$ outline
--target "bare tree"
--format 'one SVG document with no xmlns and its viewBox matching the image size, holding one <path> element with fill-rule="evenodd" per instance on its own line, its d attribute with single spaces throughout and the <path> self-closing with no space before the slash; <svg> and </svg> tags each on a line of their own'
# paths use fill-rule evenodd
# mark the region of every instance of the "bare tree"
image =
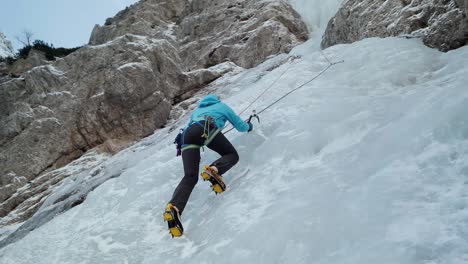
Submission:
<svg viewBox="0 0 468 264">
<path fill-rule="evenodd" d="M 15 37 L 17 41 L 21 42 L 24 46 L 31 46 L 32 38 L 33 34 L 30 30 L 26 29 L 24 29 L 21 36 L 17 36 Z"/>
</svg>

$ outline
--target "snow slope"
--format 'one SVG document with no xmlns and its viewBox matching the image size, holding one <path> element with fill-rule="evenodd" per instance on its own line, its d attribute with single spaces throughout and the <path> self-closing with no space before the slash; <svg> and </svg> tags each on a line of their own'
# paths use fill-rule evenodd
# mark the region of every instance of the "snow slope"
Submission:
<svg viewBox="0 0 468 264">
<path fill-rule="evenodd" d="M 0 58 L 5 58 L 10 56 L 14 56 L 14 53 L 13 48 L 11 43 L 1 31 L 0 34 Z"/>
<path fill-rule="evenodd" d="M 418 41 L 394 38 L 380 39 L 374 38 L 347 45 L 340 45 L 323 50 L 331 61 L 346 60 L 333 67 L 323 75 L 264 112 L 260 124 L 254 124 L 254 131 L 247 134 L 232 132 L 227 134 L 240 153 L 241 162 L 225 175 L 229 191 L 215 197 L 207 183 L 199 181 L 182 218 L 186 231 L 184 238 L 171 239 L 161 214 L 183 172 L 180 158 L 176 157 L 172 141 L 178 131 L 161 130 L 132 147 L 105 161 L 100 173 L 119 176 L 108 181 L 94 190 L 82 204 L 55 218 L 19 241 L 0 250 L 0 263 L 295 263 L 350 263 L 449 264 L 468 263 L 468 124 L 466 116 L 468 109 L 468 46 L 444 54 L 426 47 Z M 240 111 L 282 74 L 285 73 L 264 96 L 245 113 L 245 118 L 252 109 L 260 110 L 288 91 L 308 81 L 329 64 L 317 48 L 317 39 L 313 39 L 291 51 L 300 57 L 281 65 L 285 55 L 278 56 L 253 69 L 219 79 L 211 88 L 235 109 Z M 202 164 L 210 162 L 217 156 L 207 150 L 202 156 Z M 186 115 L 178 123 L 185 123 Z"/>
<path fill-rule="evenodd" d="M 148 263 L 456 263 L 468 263 L 468 128 L 466 113 L 468 109 L 467 66 L 468 47 L 445 54 L 426 48 L 419 41 L 390 38 L 365 40 L 357 43 L 329 48 L 324 52 L 333 60 L 344 59 L 346 63 L 335 66 L 318 79 L 266 111 L 252 133 L 242 134 L 235 132 L 228 134 L 240 153 L 241 162 L 226 175 L 229 191 L 216 197 L 205 182 L 200 182 L 196 187 L 183 217 L 187 235 L 179 239 L 170 238 L 160 214 L 182 175 L 181 160 L 174 156 L 172 142 L 176 132 L 169 133 L 164 129 L 106 162 L 104 173 L 121 173 L 120 177 L 110 180 L 91 193 L 85 202 L 34 231 L 22 240 L 1 250 L 2 263 Z M 287 68 L 287 64 L 269 72 L 265 70 L 279 58 L 274 58 L 260 66 L 233 77 L 219 80 L 217 93 L 236 109 L 241 109 Z M 293 61 L 289 70 L 255 107 L 259 109 L 294 87 L 308 80 L 327 65 L 320 52 L 310 52 L 307 43 L 292 51 L 303 58 Z M 206 163 L 217 157 L 207 150 L 201 163 Z"/>
</svg>

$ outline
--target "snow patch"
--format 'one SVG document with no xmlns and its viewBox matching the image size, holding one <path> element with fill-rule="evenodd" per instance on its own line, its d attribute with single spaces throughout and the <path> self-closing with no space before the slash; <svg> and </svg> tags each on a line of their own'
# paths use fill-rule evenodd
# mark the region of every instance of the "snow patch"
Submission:
<svg viewBox="0 0 468 264">
<path fill-rule="evenodd" d="M 65 76 L 65 72 L 62 71 L 58 69 L 54 66 L 50 64 L 44 66 L 49 72 L 57 76 Z"/>
<path fill-rule="evenodd" d="M 127 63 L 118 67 L 117 70 L 123 70 L 127 68 L 136 68 L 136 69 L 140 68 L 149 69 L 150 67 L 150 66 L 149 62 L 130 62 L 132 63 Z"/>
</svg>

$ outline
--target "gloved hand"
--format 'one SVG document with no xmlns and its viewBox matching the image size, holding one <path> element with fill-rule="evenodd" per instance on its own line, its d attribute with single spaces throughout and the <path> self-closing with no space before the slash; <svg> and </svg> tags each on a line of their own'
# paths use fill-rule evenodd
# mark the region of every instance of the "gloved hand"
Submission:
<svg viewBox="0 0 468 264">
<path fill-rule="evenodd" d="M 247 132 L 251 132 L 253 130 L 253 126 L 251 122 L 247 122 L 249 126 L 249 128 Z"/>
</svg>

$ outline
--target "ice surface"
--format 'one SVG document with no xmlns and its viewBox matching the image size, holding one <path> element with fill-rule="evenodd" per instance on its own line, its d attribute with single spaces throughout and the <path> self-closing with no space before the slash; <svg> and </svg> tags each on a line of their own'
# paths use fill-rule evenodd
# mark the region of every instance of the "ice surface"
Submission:
<svg viewBox="0 0 468 264">
<path fill-rule="evenodd" d="M 320 44 L 322 36 L 326 29 L 328 23 L 330 19 L 334 16 L 344 0 L 325 0 L 327 1 L 319 0 L 289 0 L 289 2 L 294 9 L 300 14 L 303 20 L 306 24 L 310 32 L 309 38 L 313 41 L 309 41 L 307 45 L 303 45 L 303 49 L 307 49 L 308 51 L 320 49 Z"/>
<path fill-rule="evenodd" d="M 336 46 L 323 51 L 332 61 L 344 59 L 345 63 L 334 66 L 322 76 L 263 113 L 261 124 L 255 124 L 254 132 L 246 134 L 232 132 L 227 135 L 239 151 L 241 160 L 226 176 L 228 191 L 216 197 L 206 182 L 199 182 L 183 215 L 186 233 L 181 239 L 171 239 L 160 214 L 182 175 L 181 159 L 176 157 L 172 143 L 175 133 L 164 129 L 106 162 L 109 174 L 121 173 L 120 177 L 109 180 L 89 194 L 84 203 L 59 216 L 19 241 L 0 250 L 2 263 L 339 263 L 468 263 L 468 126 L 466 115 L 468 108 L 468 60 L 468 47 L 445 53 L 427 48 L 417 40 L 373 38 L 348 45 Z M 288 72 L 251 109 L 259 110 L 289 90 L 307 81 L 328 65 L 321 52 L 307 52 L 307 43 L 291 52 L 302 57 L 270 70 L 282 58 L 276 57 L 253 69 L 217 81 L 220 88 L 216 92 L 235 109 L 241 109 L 290 66 Z M 217 156 L 208 151 L 203 154 L 202 164 L 210 162 Z"/>
<path fill-rule="evenodd" d="M 82 204 L 56 217 L 21 240 L 0 250 L 0 263 L 258 263 L 387 264 L 455 264 L 468 263 L 468 87 L 468 46 L 444 54 L 426 47 L 416 39 L 372 38 L 351 44 L 334 46 L 323 51 L 331 61 L 345 60 L 320 77 L 264 112 L 260 124 L 254 123 L 254 131 L 247 134 L 231 132 L 227 135 L 239 152 L 241 161 L 225 175 L 228 191 L 216 197 L 206 182 L 200 181 L 196 186 L 182 218 L 186 232 L 183 238 L 172 239 L 162 218 L 163 209 L 183 174 L 181 160 L 176 156 L 172 142 L 177 132 L 165 128 L 106 161 L 101 171 L 108 176 L 119 175 L 96 188 Z M 327 66 L 327 61 L 317 49 L 319 38 L 314 38 L 290 52 L 301 58 L 288 60 L 283 55 L 272 58 L 258 67 L 218 79 L 215 92 L 237 111 L 243 109 L 284 73 L 266 94 L 242 116 L 247 117 L 253 109 L 260 110 L 290 90 L 310 80 Z M 202 156 L 202 164 L 207 164 L 218 156 L 207 150 Z M 180 124 L 188 117 L 183 115 Z"/>
<path fill-rule="evenodd" d="M 306 23 L 310 31 L 321 30 L 325 30 L 326 27 L 329 21 L 335 14 L 341 5 L 343 0 L 288 0 L 293 7 L 301 16 Z"/>
</svg>

